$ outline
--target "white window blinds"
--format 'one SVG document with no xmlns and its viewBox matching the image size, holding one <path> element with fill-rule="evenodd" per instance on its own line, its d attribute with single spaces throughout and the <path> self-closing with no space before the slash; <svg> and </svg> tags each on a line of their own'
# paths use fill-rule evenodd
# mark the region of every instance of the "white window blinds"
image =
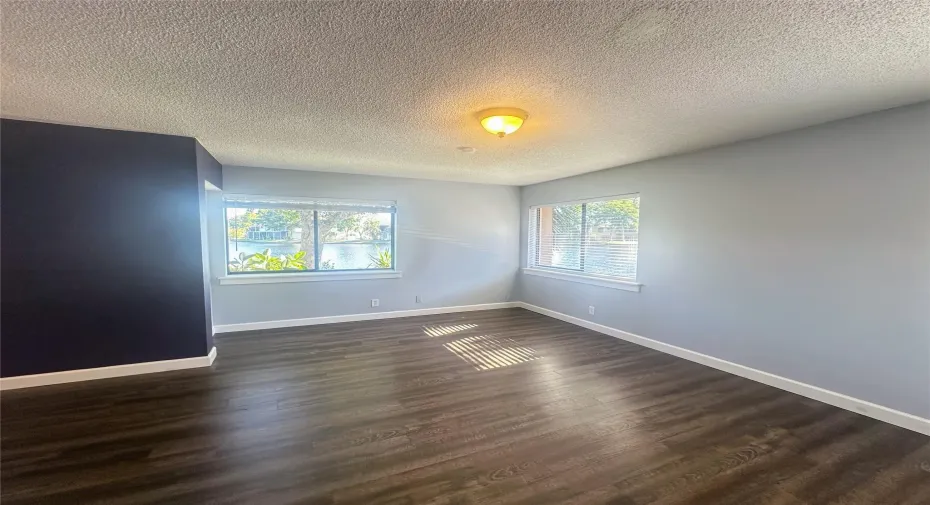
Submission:
<svg viewBox="0 0 930 505">
<path fill-rule="evenodd" d="M 538 206 L 530 208 L 528 266 L 593 276 L 631 280 L 636 280 L 639 219 L 639 195 L 626 195 L 590 201 Z"/>
<path fill-rule="evenodd" d="M 234 195 L 224 195 L 224 199 L 226 208 L 273 208 L 296 209 L 326 211 L 346 211 L 384 213 L 394 213 L 396 208 L 395 201 L 377 201 L 334 199 L 304 198 L 298 197 L 273 197 L 258 195 Z"/>
</svg>

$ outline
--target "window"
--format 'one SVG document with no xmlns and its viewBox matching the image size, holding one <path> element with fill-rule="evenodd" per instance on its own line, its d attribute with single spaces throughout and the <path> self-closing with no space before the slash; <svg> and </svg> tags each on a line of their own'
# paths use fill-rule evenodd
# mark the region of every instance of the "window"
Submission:
<svg viewBox="0 0 930 505">
<path fill-rule="evenodd" d="M 529 269 L 543 269 L 556 272 L 602 278 L 632 281 L 636 279 L 639 215 L 639 195 L 628 195 L 582 202 L 536 206 L 530 209 L 528 265 Z"/>
<path fill-rule="evenodd" d="M 242 275 L 269 273 L 309 273 L 327 271 L 389 270 L 395 269 L 395 206 L 393 202 L 370 202 L 240 196 L 227 196 L 225 200 L 227 249 L 227 274 Z"/>
</svg>

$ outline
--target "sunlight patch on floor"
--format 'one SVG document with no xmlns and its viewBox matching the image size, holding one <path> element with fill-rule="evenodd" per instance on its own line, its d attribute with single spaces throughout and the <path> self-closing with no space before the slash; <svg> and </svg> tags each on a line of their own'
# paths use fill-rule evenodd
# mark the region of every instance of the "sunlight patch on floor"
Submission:
<svg viewBox="0 0 930 505">
<path fill-rule="evenodd" d="M 485 335 L 461 338 L 442 345 L 448 350 L 470 364 L 477 370 L 486 370 L 504 367 L 532 361 L 541 358 L 534 349 L 520 345 L 512 339 L 503 337 L 497 337 L 493 335 Z"/>
<path fill-rule="evenodd" d="M 424 333 L 431 337 L 439 337 L 475 328 L 479 325 L 475 324 L 458 324 L 456 325 L 442 325 L 422 326 Z"/>
</svg>

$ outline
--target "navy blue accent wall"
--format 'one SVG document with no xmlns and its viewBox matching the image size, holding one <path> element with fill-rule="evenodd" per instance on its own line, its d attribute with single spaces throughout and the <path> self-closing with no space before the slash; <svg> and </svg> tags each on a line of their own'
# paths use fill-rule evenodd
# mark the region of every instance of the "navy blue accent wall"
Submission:
<svg viewBox="0 0 930 505">
<path fill-rule="evenodd" d="M 0 376 L 5 377 L 207 355 L 210 336 L 205 313 L 209 314 L 209 300 L 205 299 L 201 221 L 202 177 L 198 168 L 196 140 L 190 138 L 3 119 L 0 123 L 0 162 L 2 215 L 0 233 L 0 266 L 2 270 L 0 334 Z"/>
</svg>

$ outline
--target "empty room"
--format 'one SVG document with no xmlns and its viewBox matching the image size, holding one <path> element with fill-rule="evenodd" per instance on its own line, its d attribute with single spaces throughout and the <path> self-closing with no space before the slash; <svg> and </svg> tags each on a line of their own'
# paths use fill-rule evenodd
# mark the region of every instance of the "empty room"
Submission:
<svg viewBox="0 0 930 505">
<path fill-rule="evenodd" d="M 930 0 L 425 1 L 0 0 L 0 503 L 13 504 L 297 504 L 928 505 L 930 499 Z"/>
</svg>

